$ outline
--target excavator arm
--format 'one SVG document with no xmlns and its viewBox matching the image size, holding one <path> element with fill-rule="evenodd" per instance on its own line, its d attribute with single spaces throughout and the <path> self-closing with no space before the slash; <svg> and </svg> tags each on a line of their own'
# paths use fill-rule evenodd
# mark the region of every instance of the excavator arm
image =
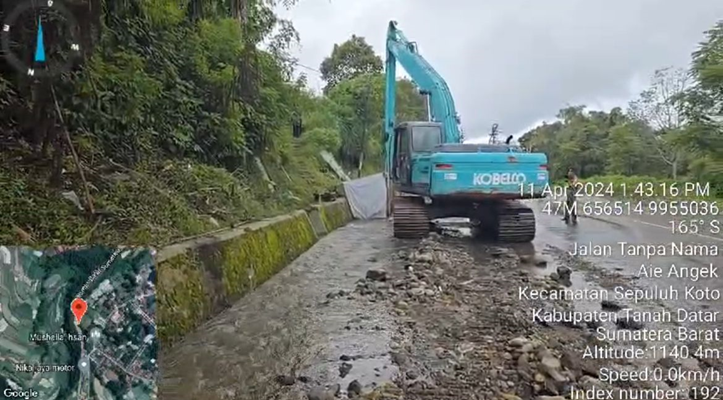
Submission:
<svg viewBox="0 0 723 400">
<path fill-rule="evenodd" d="M 430 121 L 442 123 L 443 143 L 460 143 L 462 135 L 459 125 L 460 121 L 449 87 L 439 73 L 419 54 L 415 43 L 408 40 L 402 31 L 398 29 L 396 21 L 389 21 L 386 44 L 385 132 L 386 141 L 385 145 L 386 153 L 386 171 L 390 171 L 393 166 L 393 154 L 396 102 L 396 69 L 397 61 L 402 66 L 423 94 L 428 95 Z"/>
</svg>

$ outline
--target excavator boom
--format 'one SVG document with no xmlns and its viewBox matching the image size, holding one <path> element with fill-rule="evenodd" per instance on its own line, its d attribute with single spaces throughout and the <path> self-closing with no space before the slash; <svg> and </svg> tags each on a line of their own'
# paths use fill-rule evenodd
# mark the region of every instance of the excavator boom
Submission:
<svg viewBox="0 0 723 400">
<path fill-rule="evenodd" d="M 398 29 L 396 21 L 389 21 L 386 44 L 386 82 L 385 125 L 387 154 L 391 154 L 393 133 L 395 127 L 396 93 L 396 68 L 397 62 L 402 65 L 413 81 L 428 98 L 430 121 L 442 123 L 443 143 L 461 143 L 460 120 L 449 87 L 442 77 L 418 52 L 416 44 L 408 40 L 402 31 Z M 391 169 L 391 157 L 387 157 L 387 166 Z"/>
</svg>

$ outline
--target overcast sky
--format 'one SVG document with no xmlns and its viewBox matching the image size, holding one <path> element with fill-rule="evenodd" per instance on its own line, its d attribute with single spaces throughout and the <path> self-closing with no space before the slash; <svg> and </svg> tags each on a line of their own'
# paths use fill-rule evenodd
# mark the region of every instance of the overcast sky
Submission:
<svg viewBox="0 0 723 400">
<path fill-rule="evenodd" d="M 466 137 L 485 137 L 493 123 L 498 122 L 502 133 L 517 134 L 545 120 L 552 120 L 559 109 L 567 105 L 586 104 L 590 108 L 607 109 L 619 105 L 624 107 L 627 101 L 646 86 L 654 70 L 665 66 L 688 67 L 691 53 L 704 37 L 703 32 L 723 17 L 723 0 L 455 0 L 299 0 L 299 4 L 289 10 L 279 10 L 280 15 L 292 20 L 301 37 L 301 46 L 295 52 L 300 64 L 317 69 L 323 58 L 329 55 L 334 44 L 345 41 L 353 34 L 365 37 L 379 55 L 383 54 L 388 20 L 396 20 L 409 39 L 417 42 L 420 52 L 446 80 L 452 92 Z M 311 87 L 319 90 L 323 85 L 317 72 L 300 70 L 308 74 Z"/>
</svg>

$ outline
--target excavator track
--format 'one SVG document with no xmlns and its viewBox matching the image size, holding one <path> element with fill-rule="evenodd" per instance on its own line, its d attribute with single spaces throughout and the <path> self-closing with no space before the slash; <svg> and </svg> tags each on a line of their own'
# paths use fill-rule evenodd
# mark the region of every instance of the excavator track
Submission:
<svg viewBox="0 0 723 400">
<path fill-rule="evenodd" d="M 405 239 L 416 239 L 428 236 L 430 229 L 430 220 L 427 213 L 426 207 L 422 199 L 418 197 L 395 196 L 392 207 L 394 237 Z"/>
<path fill-rule="evenodd" d="M 506 202 L 504 206 L 499 211 L 497 227 L 497 240 L 504 242 L 513 242 L 517 243 L 530 242 L 535 239 L 536 231 L 536 222 L 533 210 L 519 202 Z"/>
</svg>

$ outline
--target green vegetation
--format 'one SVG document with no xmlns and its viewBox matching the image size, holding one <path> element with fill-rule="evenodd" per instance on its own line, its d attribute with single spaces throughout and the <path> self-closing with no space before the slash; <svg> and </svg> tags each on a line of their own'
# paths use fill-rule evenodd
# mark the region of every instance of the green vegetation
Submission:
<svg viewBox="0 0 723 400">
<path fill-rule="evenodd" d="M 157 285 L 158 306 L 157 319 L 158 333 L 163 345 L 171 345 L 184 335 L 231 303 L 263 283 L 312 246 L 317 240 L 306 212 L 302 211 L 253 226 L 241 235 L 200 248 L 192 248 L 163 262 Z M 322 211 L 335 216 L 332 220 L 342 226 L 351 219 L 348 209 L 331 204 L 324 205 Z"/>
<path fill-rule="evenodd" d="M 175 256 L 163 262 L 159 268 L 156 291 L 158 305 L 156 315 L 159 339 L 166 345 L 170 338 L 176 338 L 190 331 L 211 315 L 211 307 L 204 286 L 202 265 L 197 254 L 192 251 L 188 251 L 183 254 Z"/>
<path fill-rule="evenodd" d="M 52 79 L 35 80 L 0 63 L 0 210 L 0 243 L 37 245 L 85 243 L 89 242 L 164 245 L 187 237 L 305 207 L 322 194 L 337 190 L 339 182 L 317 155 L 323 149 L 335 154 L 345 168 L 364 175 L 381 169 L 381 125 L 383 109 L 382 61 L 363 38 L 355 36 L 335 48 L 319 68 L 328 84 L 322 96 L 307 89 L 304 76 L 293 78 L 295 61 L 287 51 L 299 38 L 290 21 L 280 19 L 272 12 L 277 5 L 291 6 L 295 0 L 233 0 L 221 2 L 163 0 L 145 1 L 115 1 L 83 0 L 65 4 L 80 22 L 82 61 L 74 70 Z M 423 118 L 425 102 L 409 82 L 402 82 L 398 92 L 399 118 Z M 46 35 L 59 35 L 60 25 L 51 20 L 43 24 Z M 21 0 L 9 0 L 0 5 L 0 15 L 7 15 Z M 33 29 L 27 29 L 27 37 L 17 37 L 18 44 L 32 42 Z M 27 46 L 19 46 L 17 53 L 33 51 Z"/>
<path fill-rule="evenodd" d="M 222 257 L 223 261 L 223 284 L 225 292 L 229 297 L 236 297 L 256 287 L 274 275 L 291 261 L 310 248 L 316 240 L 310 221 L 305 213 L 300 213 L 279 222 L 248 232 L 241 236 L 223 243 Z"/>
<path fill-rule="evenodd" d="M 332 203 L 322 206 L 319 210 L 322 222 L 323 222 L 327 232 L 331 232 L 336 229 L 344 225 L 352 219 L 351 211 L 348 205 L 344 203 Z"/>
<path fill-rule="evenodd" d="M 584 106 L 567 107 L 558 113 L 558 121 L 544 124 L 526 133 L 519 141 L 527 148 L 548 153 L 553 181 L 563 180 L 568 168 L 573 168 L 584 180 L 623 183 L 630 187 L 642 182 L 666 183 L 692 181 L 711 184 L 711 196 L 723 197 L 723 20 L 706 33 L 706 39 L 692 56 L 692 68 L 688 71 L 666 68 L 655 72 L 650 88 L 629 104 L 626 110 L 615 108 L 608 112 L 586 110 Z"/>
</svg>

